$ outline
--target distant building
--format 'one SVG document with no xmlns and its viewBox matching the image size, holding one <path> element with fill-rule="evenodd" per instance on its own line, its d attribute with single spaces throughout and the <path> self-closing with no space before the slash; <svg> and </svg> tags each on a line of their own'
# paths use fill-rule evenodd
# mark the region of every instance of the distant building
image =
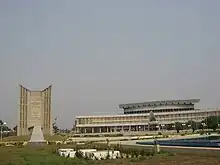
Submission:
<svg viewBox="0 0 220 165">
<path fill-rule="evenodd" d="M 51 101 L 51 91 L 52 85 L 47 88 L 41 91 L 32 91 L 20 85 L 20 95 L 19 108 L 19 112 L 18 116 L 19 120 L 17 130 L 17 134 L 18 136 L 29 135 L 33 129 L 33 127 L 37 125 L 41 125 L 42 130 L 45 135 L 52 135 L 52 129 L 53 131 L 52 124 Z"/>
<path fill-rule="evenodd" d="M 200 101 L 199 99 L 190 99 L 188 100 L 174 100 L 160 101 L 156 101 L 137 103 L 123 104 L 119 105 L 119 108 L 123 109 L 124 113 L 123 115 L 113 115 L 91 116 L 77 116 L 75 123 L 75 132 L 79 134 L 94 133 L 114 133 L 134 131 L 147 131 L 154 130 L 156 125 L 156 129 L 167 129 L 168 125 L 176 122 L 185 123 L 191 120 L 200 122 L 209 116 L 220 116 L 220 109 L 196 109 L 194 105 Z"/>
</svg>

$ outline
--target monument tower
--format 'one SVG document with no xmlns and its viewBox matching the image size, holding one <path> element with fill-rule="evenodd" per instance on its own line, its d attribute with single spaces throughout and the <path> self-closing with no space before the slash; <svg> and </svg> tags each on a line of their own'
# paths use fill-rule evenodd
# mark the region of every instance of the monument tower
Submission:
<svg viewBox="0 0 220 165">
<path fill-rule="evenodd" d="M 32 132 L 34 127 L 38 126 L 39 128 L 40 126 L 44 135 L 52 135 L 53 131 L 52 124 L 51 101 L 51 92 L 52 86 L 50 86 L 41 91 L 32 91 L 20 85 L 19 87 L 20 89 L 19 113 L 19 117 L 18 115 L 19 120 L 17 132 L 17 136 L 30 135 Z"/>
</svg>

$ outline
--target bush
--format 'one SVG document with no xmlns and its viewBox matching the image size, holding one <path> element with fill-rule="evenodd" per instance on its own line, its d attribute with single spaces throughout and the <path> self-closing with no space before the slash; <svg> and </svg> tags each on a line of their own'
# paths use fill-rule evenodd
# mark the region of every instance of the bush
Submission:
<svg viewBox="0 0 220 165">
<path fill-rule="evenodd" d="M 138 159 L 141 161 L 146 160 L 146 157 L 144 156 L 140 156 Z"/>
<path fill-rule="evenodd" d="M 79 151 L 76 151 L 75 157 L 76 156 L 78 158 L 83 158 L 83 153 Z"/>
<path fill-rule="evenodd" d="M 20 148 L 24 147 L 23 143 L 24 144 L 23 142 L 16 142 L 15 145 L 16 146 L 19 148 Z"/>
<path fill-rule="evenodd" d="M 169 136 L 167 135 L 163 135 L 163 138 L 169 138 Z"/>
<path fill-rule="evenodd" d="M 200 135 L 204 135 L 205 131 L 204 133 L 204 130 L 201 130 L 200 133 Z"/>
<path fill-rule="evenodd" d="M 54 141 L 48 141 L 48 145 L 55 145 L 57 143 Z"/>
<path fill-rule="evenodd" d="M 0 146 L 6 146 L 6 143 L 0 143 Z"/>
<path fill-rule="evenodd" d="M 160 132 L 158 132 L 158 135 L 162 135 L 162 133 Z"/>
</svg>

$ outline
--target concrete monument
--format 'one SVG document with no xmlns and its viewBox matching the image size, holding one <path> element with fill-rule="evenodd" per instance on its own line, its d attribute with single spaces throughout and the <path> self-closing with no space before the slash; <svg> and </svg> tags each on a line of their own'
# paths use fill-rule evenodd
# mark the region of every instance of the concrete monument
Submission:
<svg viewBox="0 0 220 165">
<path fill-rule="evenodd" d="M 52 85 L 47 88 L 41 91 L 30 90 L 20 85 L 20 97 L 18 119 L 19 119 L 17 132 L 17 136 L 25 136 L 29 135 L 33 127 L 39 124 L 43 127 L 43 134 L 45 135 L 49 135 L 49 136 L 53 135 L 52 119 L 51 104 L 51 93 Z"/>
</svg>

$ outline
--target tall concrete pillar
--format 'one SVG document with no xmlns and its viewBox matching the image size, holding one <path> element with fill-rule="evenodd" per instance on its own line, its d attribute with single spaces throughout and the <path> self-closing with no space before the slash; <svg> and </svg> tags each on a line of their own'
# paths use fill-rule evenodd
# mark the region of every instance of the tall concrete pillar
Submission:
<svg viewBox="0 0 220 165">
<path fill-rule="evenodd" d="M 160 131 L 160 125 L 158 125 L 158 131 Z"/>
<path fill-rule="evenodd" d="M 120 132 L 124 132 L 124 130 L 123 126 L 121 126 L 120 131 Z"/>
<path fill-rule="evenodd" d="M 92 127 L 92 133 L 94 133 L 94 127 Z"/>
<path fill-rule="evenodd" d="M 76 130 L 76 133 L 79 133 L 79 128 L 76 128 L 75 132 Z"/>
</svg>

